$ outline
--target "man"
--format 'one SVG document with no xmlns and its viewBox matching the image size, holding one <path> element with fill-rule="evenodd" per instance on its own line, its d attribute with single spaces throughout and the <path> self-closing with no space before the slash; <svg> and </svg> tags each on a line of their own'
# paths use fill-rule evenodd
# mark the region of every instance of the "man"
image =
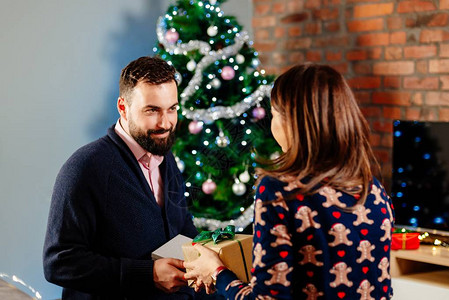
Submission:
<svg viewBox="0 0 449 300">
<path fill-rule="evenodd" d="M 120 95 L 116 104 L 121 118 L 109 129 L 106 136 L 77 150 L 63 166 L 56 180 L 51 204 L 43 257 L 45 278 L 49 281 L 63 287 L 62 299 L 190 299 L 193 294 L 186 284 L 182 261 L 171 257 L 152 261 L 150 253 L 178 234 L 194 237 L 197 233 L 186 207 L 184 195 L 184 183 L 170 150 L 173 143 L 177 119 L 178 99 L 174 68 L 160 58 L 140 57 L 122 70 L 120 81 Z"/>
</svg>

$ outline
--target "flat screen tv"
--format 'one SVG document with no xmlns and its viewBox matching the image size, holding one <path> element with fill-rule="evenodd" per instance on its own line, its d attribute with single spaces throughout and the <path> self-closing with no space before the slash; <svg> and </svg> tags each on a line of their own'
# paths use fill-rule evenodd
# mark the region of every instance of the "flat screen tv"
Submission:
<svg viewBox="0 0 449 300">
<path fill-rule="evenodd" d="M 395 120 L 393 124 L 393 155 L 392 178 L 392 188 L 391 195 L 395 210 L 396 218 L 396 226 L 419 231 L 428 231 L 435 234 L 449 235 L 449 122 L 428 122 Z"/>
</svg>

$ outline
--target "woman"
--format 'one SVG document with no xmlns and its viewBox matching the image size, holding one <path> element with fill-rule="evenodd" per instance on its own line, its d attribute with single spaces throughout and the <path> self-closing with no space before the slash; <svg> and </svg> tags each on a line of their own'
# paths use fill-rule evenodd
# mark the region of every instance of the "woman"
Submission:
<svg viewBox="0 0 449 300">
<path fill-rule="evenodd" d="M 232 272 L 227 270 L 214 252 L 200 245 L 194 245 L 202 255 L 195 261 L 184 264 L 190 270 L 186 275 L 186 279 L 196 279 L 197 289 L 204 284 L 207 291 L 211 293 L 210 276 L 216 277 L 216 290 L 228 299 L 317 299 L 389 299 L 392 295 L 389 267 L 391 232 L 393 221 L 392 205 L 382 186 L 372 173 L 372 166 L 375 161 L 369 142 L 369 128 L 346 81 L 337 71 L 327 66 L 307 64 L 295 66 L 275 80 L 271 95 L 273 117 L 271 128 L 274 137 L 284 152 L 264 170 L 259 170 L 259 182 L 256 194 L 254 227 L 252 280 L 249 285 L 242 284 Z"/>
</svg>

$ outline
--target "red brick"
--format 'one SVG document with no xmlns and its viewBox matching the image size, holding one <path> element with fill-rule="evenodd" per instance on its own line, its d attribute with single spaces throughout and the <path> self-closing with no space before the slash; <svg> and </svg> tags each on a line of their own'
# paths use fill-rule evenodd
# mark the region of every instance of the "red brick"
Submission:
<svg viewBox="0 0 449 300">
<path fill-rule="evenodd" d="M 403 27 L 403 18 L 399 17 L 389 17 L 387 20 L 387 25 L 389 30 L 393 30 L 400 29 Z"/>
<path fill-rule="evenodd" d="M 422 93 L 415 93 L 412 98 L 412 105 L 422 106 L 423 102 L 423 97 Z"/>
<path fill-rule="evenodd" d="M 435 121 L 438 119 L 438 115 L 439 115 L 437 111 L 438 109 L 434 107 L 424 107 L 422 108 L 421 109 L 421 120 L 428 121 Z"/>
<path fill-rule="evenodd" d="M 272 27 L 276 25 L 276 17 L 274 16 L 266 16 L 262 17 L 253 17 L 252 20 L 252 25 L 255 29 L 256 28 Z"/>
<path fill-rule="evenodd" d="M 268 30 L 264 29 L 256 29 L 254 34 L 255 40 L 267 40 L 269 38 L 270 34 L 270 32 Z"/>
<path fill-rule="evenodd" d="M 258 50 L 256 51 L 268 52 L 272 51 L 276 48 L 277 44 L 276 42 L 272 41 L 260 42 L 260 41 L 254 43 L 254 48 Z"/>
<path fill-rule="evenodd" d="M 390 155 L 389 151 L 385 150 L 374 149 L 373 152 L 377 160 L 380 164 L 384 165 L 384 163 L 390 162 Z"/>
<path fill-rule="evenodd" d="M 326 59 L 329 61 L 337 61 L 341 60 L 342 56 L 342 55 L 341 51 L 337 52 L 333 52 L 329 51 L 326 54 Z"/>
<path fill-rule="evenodd" d="M 427 105 L 436 106 L 449 106 L 449 92 L 427 92 L 425 98 L 426 96 L 426 103 Z"/>
<path fill-rule="evenodd" d="M 370 89 L 379 88 L 381 83 L 381 78 L 379 77 L 354 77 L 356 78 L 349 79 L 348 82 L 351 87 L 355 89 Z"/>
<path fill-rule="evenodd" d="M 367 118 L 373 117 L 377 119 L 378 118 L 381 116 L 381 108 L 378 106 L 369 106 L 365 107 L 361 107 L 362 114 Z"/>
<path fill-rule="evenodd" d="M 353 50 L 355 51 L 351 51 L 347 52 L 346 57 L 346 59 L 350 61 L 357 60 L 366 60 L 367 56 L 367 52 L 364 50 Z"/>
<path fill-rule="evenodd" d="M 379 59 L 381 57 L 382 53 L 382 48 L 380 47 L 376 47 L 378 48 L 370 48 L 368 51 L 368 55 L 370 59 Z"/>
<path fill-rule="evenodd" d="M 428 62 L 426 60 L 423 60 L 416 62 L 416 71 L 417 73 L 426 74 L 428 73 Z"/>
<path fill-rule="evenodd" d="M 442 121 L 446 122 L 449 121 L 449 108 L 440 108 L 439 111 L 439 120 Z"/>
<path fill-rule="evenodd" d="M 300 39 L 289 39 L 289 40 L 285 42 L 285 49 L 290 50 L 306 49 L 310 47 L 312 43 L 312 39 L 310 38 L 302 38 Z"/>
<path fill-rule="evenodd" d="M 432 73 L 449 73 L 449 59 L 441 59 L 439 60 L 430 60 L 429 63 L 429 72 Z"/>
<path fill-rule="evenodd" d="M 372 147 L 380 146 L 380 144 L 381 138 L 379 134 L 371 134 L 369 137 L 369 142 Z"/>
<path fill-rule="evenodd" d="M 331 32 L 338 32 L 340 30 L 340 26 L 339 22 L 329 22 L 325 24 L 326 31 Z"/>
<path fill-rule="evenodd" d="M 449 44 L 440 44 L 440 57 L 449 57 Z"/>
<path fill-rule="evenodd" d="M 419 108 L 407 108 L 405 113 L 407 121 L 408 120 L 419 120 L 420 118 L 421 113 L 421 109 Z"/>
<path fill-rule="evenodd" d="M 387 33 L 372 33 L 368 34 L 364 34 L 357 37 L 357 45 L 362 46 L 373 46 L 388 45 L 390 40 L 390 35 Z"/>
<path fill-rule="evenodd" d="M 315 10 L 313 13 L 314 18 L 322 20 L 332 20 L 336 19 L 339 15 L 339 11 L 337 7 L 333 8 L 327 8 Z"/>
<path fill-rule="evenodd" d="M 268 3 L 261 3 L 259 4 L 255 4 L 254 7 L 254 11 L 256 15 L 266 15 L 271 9 L 271 5 Z"/>
<path fill-rule="evenodd" d="M 371 104 L 371 92 L 366 92 L 354 91 L 355 99 L 356 99 L 358 103 L 363 104 Z"/>
<path fill-rule="evenodd" d="M 413 61 L 401 61 L 399 62 L 380 62 L 374 63 L 373 72 L 374 74 L 379 75 L 406 75 L 413 74 L 415 69 L 415 66 Z"/>
<path fill-rule="evenodd" d="M 389 119 L 400 119 L 401 117 L 401 108 L 397 107 L 384 107 L 383 110 L 383 114 L 384 118 Z"/>
<path fill-rule="evenodd" d="M 449 14 L 445 13 L 446 14 L 441 13 L 440 14 L 436 14 L 433 16 L 432 17 L 427 24 L 427 26 L 432 27 L 440 27 L 445 26 L 448 24 Z"/>
<path fill-rule="evenodd" d="M 384 22 L 382 18 L 375 18 L 377 19 L 360 20 L 356 20 L 347 22 L 347 24 L 349 32 L 373 31 L 382 30 L 384 26 Z"/>
<path fill-rule="evenodd" d="M 383 121 L 385 122 L 378 121 L 374 121 L 373 124 L 373 129 L 377 132 L 392 133 L 392 122 L 386 121 L 388 122 Z"/>
<path fill-rule="evenodd" d="M 302 11 L 304 8 L 304 1 L 290 1 L 287 3 L 288 9 L 287 7 L 287 11 L 293 12 L 298 11 Z"/>
<path fill-rule="evenodd" d="M 384 134 L 381 141 L 381 145 L 384 147 L 392 148 L 393 144 L 393 135 L 391 134 Z M 400 117 L 398 118 L 393 118 L 396 119 L 400 119 Z"/>
<path fill-rule="evenodd" d="M 413 77 L 405 77 L 404 79 L 404 83 L 403 85 L 405 89 L 413 89 L 417 90 L 421 89 L 428 90 L 433 90 L 438 89 L 439 82 L 438 77 L 427 77 L 423 78 Z"/>
<path fill-rule="evenodd" d="M 285 65 L 286 61 L 286 57 L 285 53 L 274 52 L 273 54 L 272 52 L 273 61 L 275 65 Z"/>
<path fill-rule="evenodd" d="M 316 47 L 323 48 L 321 47 L 336 46 L 347 46 L 349 42 L 349 37 L 345 35 L 346 36 L 342 36 L 322 37 L 318 37 L 313 40 Z"/>
<path fill-rule="evenodd" d="M 449 90 L 449 75 L 443 75 L 445 76 L 440 76 L 441 85 L 441 89 L 444 90 Z"/>
<path fill-rule="evenodd" d="M 373 4 L 359 5 L 354 7 L 354 18 L 363 18 L 377 16 L 381 16 L 388 15 L 393 13 L 394 5 L 394 3 L 382 3 L 378 4 Z"/>
<path fill-rule="evenodd" d="M 294 52 L 289 54 L 289 60 L 291 63 L 295 63 L 304 62 L 305 58 L 303 53 L 301 52 Z"/>
<path fill-rule="evenodd" d="M 281 38 L 285 36 L 286 34 L 286 29 L 282 27 L 276 27 L 274 31 L 274 36 L 277 38 Z"/>
<path fill-rule="evenodd" d="M 272 12 L 276 14 L 281 14 L 285 13 L 286 9 L 285 11 L 285 3 L 274 3 L 272 8 Z"/>
<path fill-rule="evenodd" d="M 402 48 L 400 47 L 386 47 L 385 50 L 385 59 L 388 60 L 400 60 L 402 57 Z"/>
<path fill-rule="evenodd" d="M 361 63 L 356 63 L 353 65 L 353 69 L 356 74 L 370 74 L 371 76 L 372 70 L 372 63 L 371 63 L 359 62 Z"/>
<path fill-rule="evenodd" d="M 321 23 L 309 23 L 305 25 L 305 30 L 307 34 L 316 35 L 321 33 Z"/>
<path fill-rule="evenodd" d="M 404 57 L 407 58 L 423 58 L 435 56 L 437 52 L 437 49 L 435 45 L 432 45 L 428 46 L 412 46 L 404 47 Z"/>
<path fill-rule="evenodd" d="M 404 92 L 393 91 L 389 92 L 373 92 L 373 103 L 379 104 L 394 105 L 408 106 L 410 105 L 411 95 L 409 92 Z"/>
<path fill-rule="evenodd" d="M 406 42 L 406 33 L 404 32 L 394 32 L 390 34 L 390 43 L 393 44 L 405 44 Z"/>
<path fill-rule="evenodd" d="M 321 1 L 319 0 L 306 0 L 305 4 L 304 5 L 305 8 L 319 8 L 321 5 Z"/>
<path fill-rule="evenodd" d="M 440 0 L 440 9 L 449 9 L 449 0 Z"/>
<path fill-rule="evenodd" d="M 419 12 L 435 10 L 436 8 L 434 4 L 430 1 L 411 0 L 409 1 L 402 1 L 398 4 L 397 11 L 399 13 Z"/>
<path fill-rule="evenodd" d="M 288 33 L 289 37 L 296 37 L 301 35 L 302 33 L 302 31 L 300 27 L 296 26 L 292 27 L 291 26 L 288 30 Z"/>
<path fill-rule="evenodd" d="M 308 51 L 306 54 L 306 60 L 308 61 L 317 62 L 321 61 L 321 53 L 318 51 Z"/>
<path fill-rule="evenodd" d="M 424 43 L 439 42 L 449 40 L 449 31 L 446 31 L 439 29 L 432 30 L 424 29 L 421 31 L 420 38 L 420 42 Z"/>
<path fill-rule="evenodd" d="M 307 12 L 302 12 L 300 13 L 296 13 L 290 14 L 281 18 L 281 23 L 287 24 L 296 23 L 300 23 L 308 19 L 309 16 Z"/>
<path fill-rule="evenodd" d="M 341 62 L 343 63 L 329 63 L 329 65 L 340 73 L 344 75 L 345 74 L 348 72 L 348 64 L 345 62 Z"/>
<path fill-rule="evenodd" d="M 383 80 L 384 89 L 385 88 L 400 88 L 401 84 L 401 77 L 397 76 L 385 76 Z"/>
</svg>

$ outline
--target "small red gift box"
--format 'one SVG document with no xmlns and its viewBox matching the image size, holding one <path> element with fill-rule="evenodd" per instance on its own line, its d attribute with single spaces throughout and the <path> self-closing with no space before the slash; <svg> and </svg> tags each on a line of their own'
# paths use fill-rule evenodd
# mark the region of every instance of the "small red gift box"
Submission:
<svg viewBox="0 0 449 300">
<path fill-rule="evenodd" d="M 393 233 L 392 236 L 391 250 L 406 249 L 410 250 L 414 249 L 418 249 L 420 244 L 419 236 L 420 234 L 416 232 L 413 232 L 409 233 Z"/>
</svg>

